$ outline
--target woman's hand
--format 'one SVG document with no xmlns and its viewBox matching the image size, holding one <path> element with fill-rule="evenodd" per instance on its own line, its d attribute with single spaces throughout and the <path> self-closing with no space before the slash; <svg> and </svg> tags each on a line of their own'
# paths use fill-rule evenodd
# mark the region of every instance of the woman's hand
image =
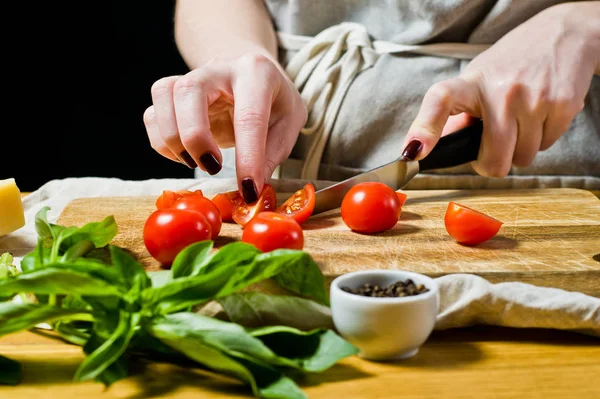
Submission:
<svg viewBox="0 0 600 399">
<path fill-rule="evenodd" d="M 222 156 L 219 148 L 236 147 L 236 167 L 239 187 L 247 204 L 256 201 L 266 179 L 270 178 L 275 168 L 288 157 L 307 118 L 306 108 L 298 92 L 279 66 L 263 55 L 247 55 L 239 57 L 224 59 L 215 59 L 184 75 L 163 78 L 156 82 L 151 89 L 153 105 L 144 112 L 144 121 L 151 146 L 160 154 L 175 161 L 179 161 L 192 168 L 199 167 L 213 176 L 221 170 Z"/>
<path fill-rule="evenodd" d="M 594 74 L 600 69 L 600 3 L 595 2 L 567 3 L 546 9 L 510 32 L 487 50 L 472 60 L 459 77 L 433 84 L 424 97 L 421 108 L 406 137 L 403 156 L 410 159 L 421 159 L 428 155 L 441 136 L 469 123 L 468 115 L 483 119 L 484 130 L 478 160 L 471 164 L 478 174 L 490 177 L 503 177 L 508 174 L 512 165 L 521 166 L 530 165 L 538 152 L 549 148 L 569 127 L 576 114 L 581 111 Z"/>
</svg>

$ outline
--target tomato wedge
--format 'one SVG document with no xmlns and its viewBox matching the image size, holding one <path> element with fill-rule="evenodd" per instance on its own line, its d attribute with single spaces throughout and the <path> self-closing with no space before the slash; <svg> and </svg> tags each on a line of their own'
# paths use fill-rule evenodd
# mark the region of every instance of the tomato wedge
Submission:
<svg viewBox="0 0 600 399">
<path fill-rule="evenodd" d="M 400 202 L 400 206 L 402 207 L 405 203 L 407 198 L 407 194 L 404 193 L 400 191 L 396 191 L 396 194 Z"/>
<path fill-rule="evenodd" d="M 241 196 L 237 190 L 218 194 L 212 199 L 212 201 L 218 209 L 221 215 L 222 222 L 232 222 L 234 221 L 232 216 L 234 207 L 237 201 L 241 199 Z"/>
<path fill-rule="evenodd" d="M 244 226 L 255 216 L 259 213 L 265 211 L 271 211 L 275 210 L 277 203 L 276 194 L 271 185 L 265 184 L 263 189 L 257 201 L 251 204 L 246 204 L 241 196 L 233 201 L 235 201 L 232 214 L 233 220 L 240 225 Z"/>
<path fill-rule="evenodd" d="M 297 191 L 280 206 L 276 210 L 277 213 L 283 214 L 291 217 L 300 224 L 302 224 L 308 220 L 314 210 L 316 200 L 314 187 L 310 182 L 301 189 Z"/>
<path fill-rule="evenodd" d="M 194 191 L 186 190 L 180 190 L 176 191 L 168 190 L 163 190 L 162 194 L 156 199 L 155 205 L 157 209 L 165 209 L 172 208 L 177 200 L 183 197 L 192 196 L 203 197 L 203 192 L 199 189 Z"/>
<path fill-rule="evenodd" d="M 479 211 L 470 208 L 454 202 L 449 202 L 444 221 L 448 234 L 458 242 L 464 245 L 476 245 L 486 241 L 496 235 L 503 223 L 496 219 Z"/>
</svg>

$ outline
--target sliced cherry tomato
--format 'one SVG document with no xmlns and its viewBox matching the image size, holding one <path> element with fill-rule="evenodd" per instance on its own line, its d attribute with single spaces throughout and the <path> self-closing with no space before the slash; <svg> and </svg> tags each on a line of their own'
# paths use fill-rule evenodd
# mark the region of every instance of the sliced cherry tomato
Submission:
<svg viewBox="0 0 600 399">
<path fill-rule="evenodd" d="M 265 184 L 263 189 L 257 201 L 252 204 L 246 204 L 241 196 L 237 199 L 235 201 L 232 217 L 234 221 L 242 226 L 244 226 L 254 217 L 261 212 L 266 211 L 274 211 L 277 205 L 276 193 L 270 184 Z"/>
<path fill-rule="evenodd" d="M 407 194 L 404 193 L 400 191 L 396 191 L 396 194 L 400 202 L 400 206 L 402 207 L 405 203 L 407 198 Z"/>
<path fill-rule="evenodd" d="M 234 205 L 241 197 L 238 190 L 218 194 L 211 200 L 219 210 L 223 222 L 232 222 L 234 221 L 232 217 Z"/>
<path fill-rule="evenodd" d="M 158 209 L 151 214 L 146 221 L 143 230 L 143 235 L 144 243 L 150 255 L 164 266 L 170 266 L 178 253 L 192 243 L 211 239 L 211 228 L 210 224 L 202 213 L 193 211 L 172 208 L 170 209 Z"/>
<path fill-rule="evenodd" d="M 189 190 L 181 190 L 177 191 L 167 190 L 163 190 L 162 194 L 158 197 L 155 203 L 157 209 L 165 209 L 173 207 L 174 203 L 179 199 L 186 196 L 203 197 L 203 192 L 200 190 L 191 191 Z"/>
<path fill-rule="evenodd" d="M 173 208 L 194 211 L 202 213 L 210 224 L 211 226 L 211 239 L 215 240 L 218 236 L 221 230 L 222 224 L 221 216 L 218 208 L 212 201 L 205 197 L 201 197 L 193 195 L 188 195 L 182 197 L 175 201 Z"/>
<path fill-rule="evenodd" d="M 301 189 L 297 191 L 280 206 L 275 210 L 279 213 L 284 214 L 293 218 L 300 224 L 302 224 L 308 220 L 314 210 L 316 200 L 314 187 L 310 182 Z"/>
<path fill-rule="evenodd" d="M 263 211 L 251 219 L 244 228 L 242 235 L 242 241 L 253 245 L 263 252 L 268 252 L 277 249 L 294 249 L 299 250 L 303 249 L 304 243 L 304 238 L 302 229 L 299 223 L 291 217 L 272 211 Z"/>
<path fill-rule="evenodd" d="M 444 220 L 446 229 L 449 235 L 458 242 L 465 245 L 476 245 L 488 240 L 497 234 L 503 222 L 481 212 L 454 202 L 449 202 Z"/>
<path fill-rule="evenodd" d="M 348 227 L 354 231 L 368 234 L 380 232 L 390 229 L 396 225 L 401 213 L 401 208 L 399 199 L 396 193 L 391 187 L 379 182 L 363 182 L 351 188 L 344 197 L 341 206 L 341 215 L 343 220 Z"/>
</svg>

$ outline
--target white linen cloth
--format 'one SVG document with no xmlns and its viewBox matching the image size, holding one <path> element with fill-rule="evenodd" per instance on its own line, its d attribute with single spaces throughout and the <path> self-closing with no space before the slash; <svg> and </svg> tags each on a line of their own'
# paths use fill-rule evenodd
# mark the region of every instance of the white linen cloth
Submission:
<svg viewBox="0 0 600 399">
<path fill-rule="evenodd" d="M 478 276 L 467 274 L 451 274 L 436 278 L 440 291 L 440 307 L 435 328 L 439 330 L 481 324 L 521 328 L 546 328 L 572 331 L 600 337 L 600 299 L 580 293 L 516 282 L 508 282 L 493 284 Z M 50 181 L 23 199 L 26 221 L 26 225 L 13 233 L 0 237 L 0 253 L 10 251 L 19 263 L 22 256 L 34 249 L 37 239 L 34 223 L 35 215 L 41 207 L 47 206 L 51 208 L 48 214 L 49 221 L 55 223 L 65 206 L 74 198 L 110 196 L 159 196 L 163 190 L 202 189 L 206 196 L 235 189 L 235 179 L 156 179 L 141 181 L 130 181 L 113 178 L 103 178 L 85 177 Z M 277 191 L 291 192 L 305 181 L 281 181 L 275 180 L 271 183 Z M 318 188 L 329 183 L 320 181 L 312 183 Z"/>
</svg>

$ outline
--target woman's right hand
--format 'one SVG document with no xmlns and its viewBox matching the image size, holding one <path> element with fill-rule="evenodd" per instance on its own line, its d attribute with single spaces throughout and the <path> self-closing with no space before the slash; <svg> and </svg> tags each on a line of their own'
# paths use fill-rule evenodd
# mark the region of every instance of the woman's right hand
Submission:
<svg viewBox="0 0 600 399">
<path fill-rule="evenodd" d="M 263 55 L 245 55 L 240 57 L 228 59 L 215 59 L 184 75 L 163 78 L 154 83 L 151 90 L 153 104 L 145 111 L 143 119 L 151 146 L 160 154 L 172 160 L 181 162 L 192 168 L 198 166 L 213 176 L 221 170 L 222 155 L 219 149 L 235 146 L 238 186 L 246 203 L 256 202 L 265 182 L 277 166 L 287 159 L 307 118 L 306 107 L 297 90 L 278 64 Z"/>
</svg>

